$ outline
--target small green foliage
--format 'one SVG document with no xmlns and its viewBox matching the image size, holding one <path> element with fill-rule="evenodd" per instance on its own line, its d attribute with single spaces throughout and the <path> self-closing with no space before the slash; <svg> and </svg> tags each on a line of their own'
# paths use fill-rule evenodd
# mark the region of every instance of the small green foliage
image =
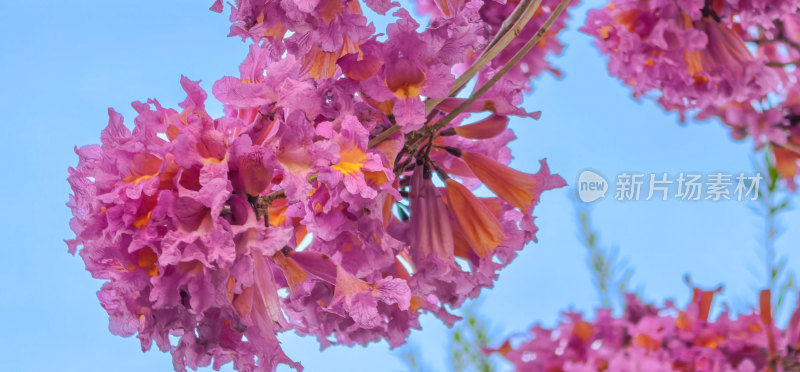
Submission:
<svg viewBox="0 0 800 372">
<path fill-rule="evenodd" d="M 496 370 L 490 356 L 484 352 L 484 348 L 490 347 L 493 343 L 489 336 L 487 323 L 476 315 L 473 307 L 469 307 L 464 310 L 464 319 L 453 329 L 451 339 L 451 364 L 454 371 L 485 372 L 491 372 Z"/>
<path fill-rule="evenodd" d="M 594 284 L 598 292 L 599 299 L 603 307 L 614 309 L 621 309 L 624 304 L 625 295 L 629 290 L 629 284 L 633 274 L 633 269 L 628 266 L 626 260 L 620 258 L 618 247 L 604 247 L 599 244 L 599 238 L 598 234 L 591 224 L 590 204 L 582 203 L 576 196 L 574 197 L 579 225 L 579 239 L 582 245 L 587 249 L 588 257 L 587 264 L 592 275 Z"/>
<path fill-rule="evenodd" d="M 761 246 L 765 268 L 765 285 L 773 294 L 773 302 L 772 307 L 774 316 L 779 316 L 786 302 L 788 294 L 797 289 L 795 275 L 792 271 L 787 269 L 788 258 L 776 251 L 776 240 L 783 231 L 779 218 L 781 213 L 791 208 L 791 195 L 779 180 L 779 174 L 769 157 L 769 151 L 765 151 L 763 158 L 759 161 L 754 161 L 754 166 L 757 172 L 765 176 L 764 182 L 758 185 L 758 197 L 752 210 L 764 220 L 763 232 L 761 239 Z"/>
</svg>

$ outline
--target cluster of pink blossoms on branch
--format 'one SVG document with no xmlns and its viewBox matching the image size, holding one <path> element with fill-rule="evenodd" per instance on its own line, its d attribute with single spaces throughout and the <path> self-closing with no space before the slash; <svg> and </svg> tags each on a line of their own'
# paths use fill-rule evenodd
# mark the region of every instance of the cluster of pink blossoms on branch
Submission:
<svg viewBox="0 0 800 372">
<path fill-rule="evenodd" d="M 770 143 L 774 163 L 792 189 L 800 155 L 800 72 L 797 68 L 800 63 L 800 0 L 660 0 L 654 1 L 618 0 L 612 2 L 605 8 L 590 11 L 582 31 L 594 36 L 601 52 L 609 56 L 609 72 L 633 88 L 635 96 L 652 94 L 665 109 L 678 111 L 683 116 L 689 111 L 701 119 L 716 117 L 730 127 L 735 138 L 753 137 L 758 147 Z"/>
<path fill-rule="evenodd" d="M 486 351 L 501 354 L 512 363 L 517 371 L 556 372 L 590 372 L 601 371 L 614 372 L 637 371 L 661 372 L 788 372 L 800 370 L 800 306 L 795 309 L 787 328 L 783 330 L 775 326 L 771 314 L 770 291 L 761 291 L 759 311 L 732 317 L 726 309 L 714 321 L 709 318 L 713 297 L 720 289 L 709 291 L 694 288 L 692 301 L 682 310 L 669 300 L 663 308 L 642 303 L 633 295 L 628 296 L 624 316 L 614 317 L 608 309 L 599 309 L 594 320 L 588 322 L 578 313 L 567 313 L 563 323 L 551 330 L 538 326 L 533 327 L 523 342 L 515 346 L 508 340 L 499 348 Z"/>
<path fill-rule="evenodd" d="M 397 18 L 381 39 L 363 14 L 359 0 L 239 0 L 231 6 L 231 34 L 250 42 L 239 76 L 224 77 L 213 85 L 212 94 L 224 104 L 224 116 L 213 118 L 205 110 L 207 95 L 194 80 L 180 79 L 187 96 L 176 111 L 151 100 L 132 104 L 138 114 L 131 131 L 113 109 L 99 144 L 76 148 L 80 164 L 69 170 L 71 226 L 77 237 L 67 242 L 71 253 L 78 251 L 93 276 L 106 281 L 97 295 L 110 317 L 110 331 L 121 336 L 137 335 L 144 351 L 155 343 L 160 350 L 172 352 L 175 370 L 232 362 L 241 371 L 271 371 L 279 364 L 302 368 L 283 353 L 275 334 L 290 330 L 317 337 L 322 346 L 362 344 L 383 339 L 393 346 L 402 344 L 424 310 L 450 324 L 458 318 L 447 311 L 492 285 L 498 274 L 535 235 L 533 211 L 543 191 L 566 185 L 561 177 L 551 174 L 544 160 L 538 173 L 527 174 L 506 166 L 511 159 L 508 143 L 516 137 L 507 126 L 509 115 L 537 117 L 518 107 L 532 77 L 549 68 L 543 57 L 560 49 L 553 33 L 564 26 L 566 2 L 530 0 L 502 4 L 491 1 L 439 1 L 425 6 L 435 15 L 429 27 L 418 33 L 419 24 L 402 8 L 393 13 Z M 365 0 L 366 5 L 382 15 L 398 5 L 387 0 Z M 473 76 L 479 83 L 467 99 L 454 97 Z M 497 197 L 477 197 L 471 190 L 485 184 Z M 489 112 L 481 121 L 468 120 L 473 112 Z M 224 4 L 217 0 L 211 9 L 222 12 Z"/>
</svg>

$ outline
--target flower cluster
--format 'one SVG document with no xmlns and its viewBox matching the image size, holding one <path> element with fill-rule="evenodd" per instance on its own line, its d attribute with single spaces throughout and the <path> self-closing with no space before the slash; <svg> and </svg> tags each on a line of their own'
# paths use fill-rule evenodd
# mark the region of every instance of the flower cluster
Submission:
<svg viewBox="0 0 800 372">
<path fill-rule="evenodd" d="M 156 99 L 132 104 L 138 115 L 131 131 L 113 109 L 99 144 L 76 148 L 80 163 L 69 170 L 71 226 L 77 237 L 67 242 L 71 254 L 78 251 L 93 276 L 106 281 L 97 295 L 110 316 L 111 333 L 125 336 L 137 335 L 144 351 L 153 345 L 172 353 L 175 370 L 232 362 L 239 371 L 271 371 L 279 364 L 302 368 L 282 352 L 276 333 L 290 330 L 317 337 L 322 346 L 363 344 L 385 338 L 392 347 L 403 343 L 422 311 L 433 312 L 449 325 L 458 318 L 447 311 L 492 285 L 499 269 L 507 265 L 525 244 L 536 239 L 532 212 L 543 191 L 566 185 L 562 178 L 551 173 L 543 159 L 537 174 L 522 173 L 505 165 L 512 159 L 507 144 L 516 137 L 507 127 L 508 115 L 529 115 L 515 105 L 522 100 L 519 89 L 502 102 L 490 95 L 466 105 L 454 105 L 450 97 L 455 68 L 484 44 L 488 25 L 480 19 L 481 0 L 454 4 L 451 15 L 421 32 L 406 10 L 398 9 L 383 41 L 363 16 L 358 0 L 313 0 L 301 1 L 239 0 L 231 7 L 232 33 L 250 42 L 249 53 L 240 67 L 240 76 L 223 77 L 213 85 L 212 94 L 224 104 L 224 114 L 213 118 L 205 109 L 207 94 L 194 80 L 180 79 L 187 96 L 178 109 L 164 108 Z M 397 5 L 389 1 L 367 0 L 365 4 L 381 14 Z M 462 125 L 471 112 L 489 111 L 488 118 Z M 483 184 L 497 197 L 477 197 L 471 190 Z M 435 109 L 425 108 L 430 99 L 441 99 Z M 530 76 L 519 75 L 518 86 Z M 220 0 L 211 9 L 223 10 Z"/>
<path fill-rule="evenodd" d="M 641 303 L 633 295 L 629 295 L 624 315 L 616 319 L 607 308 L 599 310 L 594 320 L 590 321 L 575 313 L 566 313 L 564 323 L 552 330 L 534 326 L 525 341 L 514 347 L 509 340 L 497 349 L 488 350 L 502 355 L 514 365 L 517 371 L 553 371 L 576 372 L 601 371 L 615 372 L 634 371 L 673 372 L 694 371 L 745 372 L 783 372 L 796 371 L 800 365 L 800 307 L 796 308 L 786 329 L 781 331 L 772 321 L 769 290 L 760 294 L 760 311 L 731 317 L 726 309 L 714 320 L 708 319 L 713 298 L 718 289 L 711 291 L 694 289 L 692 301 L 683 310 L 668 301 L 663 308 Z"/>
<path fill-rule="evenodd" d="M 717 117 L 730 127 L 735 138 L 753 137 L 757 146 L 771 144 L 773 160 L 790 187 L 794 188 L 794 178 L 800 154 L 800 143 L 797 112 L 797 97 L 799 92 L 797 64 L 800 59 L 800 19 L 797 12 L 800 3 L 796 0 L 766 1 L 741 0 L 729 1 L 681 0 L 673 1 L 626 1 L 613 1 L 605 8 L 590 11 L 582 31 L 594 37 L 601 52 L 609 56 L 609 72 L 633 88 L 634 96 L 653 94 L 665 109 L 678 111 L 682 118 L 689 111 L 697 114 L 698 119 Z"/>
</svg>

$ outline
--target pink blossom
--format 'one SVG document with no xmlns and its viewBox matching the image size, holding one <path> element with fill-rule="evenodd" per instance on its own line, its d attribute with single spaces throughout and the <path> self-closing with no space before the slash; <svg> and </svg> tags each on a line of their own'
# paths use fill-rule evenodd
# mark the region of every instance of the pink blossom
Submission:
<svg viewBox="0 0 800 372">
<path fill-rule="evenodd" d="M 718 118 L 731 127 L 733 138 L 742 139 L 752 135 L 757 148 L 770 145 L 775 165 L 781 164 L 781 175 L 792 188 L 800 150 L 793 145 L 792 133 L 797 124 L 794 107 L 796 102 L 797 63 L 800 58 L 797 9 L 798 1 L 709 1 L 683 0 L 678 2 L 662 1 L 648 2 L 616 1 L 604 8 L 590 11 L 582 31 L 594 37 L 601 52 L 609 57 L 609 72 L 631 87 L 635 97 L 654 97 L 664 109 L 678 111 L 682 121 L 688 113 L 699 119 Z"/>
<path fill-rule="evenodd" d="M 620 317 L 613 317 L 608 309 L 599 309 L 594 320 L 586 320 L 579 314 L 565 313 L 563 322 L 552 331 L 535 325 L 525 340 L 518 344 L 507 341 L 501 347 L 487 351 L 501 354 L 512 363 L 517 371 L 546 371 L 550 370 L 579 371 L 728 371 L 732 372 L 751 371 L 789 371 L 798 361 L 796 322 L 791 322 L 786 330 L 777 329 L 771 322 L 769 305 L 762 305 L 758 311 L 733 317 L 725 310 L 714 321 L 708 317 L 715 292 L 694 289 L 692 300 L 683 310 L 668 301 L 662 308 L 644 304 L 632 295 L 628 295 L 625 313 Z M 761 298 L 769 304 L 769 291 L 763 291 Z M 792 320 L 800 319 L 800 309 L 795 309 Z"/>
<path fill-rule="evenodd" d="M 212 95 L 224 104 L 223 114 L 212 118 L 206 110 L 207 93 L 195 82 L 183 77 L 180 82 L 188 97 L 175 109 L 164 108 L 155 100 L 133 103 L 137 116 L 131 131 L 113 109 L 99 144 L 76 148 L 80 163 L 69 170 L 71 226 L 76 238 L 67 242 L 70 252 L 78 252 L 92 276 L 106 281 L 97 296 L 109 315 L 111 332 L 124 336 L 137 335 L 146 351 L 154 344 L 172 354 L 175 370 L 230 363 L 240 371 L 271 371 L 281 364 L 302 368 L 281 350 L 276 334 L 290 330 L 317 338 L 322 346 L 363 344 L 386 339 L 392 347 L 402 345 L 422 312 L 432 312 L 449 325 L 459 318 L 447 312 L 492 286 L 499 270 L 507 265 L 528 242 L 535 240 L 534 209 L 543 191 L 564 186 L 564 179 L 548 171 L 545 161 L 536 175 L 516 174 L 505 165 L 512 159 L 508 145 L 515 137 L 507 125 L 507 115 L 534 116 L 518 107 L 531 75 L 526 72 L 504 81 L 462 116 L 437 128 L 427 123 L 427 116 L 443 118 L 448 99 L 435 113 L 425 111 L 425 98 L 448 98 L 459 64 L 468 63 L 489 37 L 480 0 L 454 3 L 448 17 L 438 17 L 422 32 L 406 10 L 396 10 L 385 40 L 380 41 L 355 0 L 307 0 L 303 1 L 240 0 L 231 6 L 232 34 L 252 43 L 237 76 L 224 77 L 213 84 Z M 498 116 L 488 123 L 460 126 L 470 112 L 487 110 Z M 476 198 L 469 190 L 484 183 L 495 191 L 497 198 Z M 397 6 L 392 1 L 366 1 L 373 10 L 383 13 Z M 493 187 L 508 174 L 521 183 L 512 190 Z M 482 160 L 465 163 L 458 153 L 468 153 Z M 449 192 L 434 185 L 433 176 L 448 184 Z M 478 213 L 479 220 L 464 219 L 465 211 Z M 494 169 L 501 169 L 497 177 L 486 177 Z M 217 0 L 211 10 L 224 10 Z"/>
</svg>

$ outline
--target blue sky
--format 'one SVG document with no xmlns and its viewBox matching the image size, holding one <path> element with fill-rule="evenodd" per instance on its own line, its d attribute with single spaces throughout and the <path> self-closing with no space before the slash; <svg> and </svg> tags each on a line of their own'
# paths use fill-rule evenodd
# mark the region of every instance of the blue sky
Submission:
<svg viewBox="0 0 800 372">
<path fill-rule="evenodd" d="M 96 143 L 107 121 L 106 109 L 113 107 L 132 120 L 131 101 L 155 98 L 172 108 L 184 98 L 178 82 L 181 73 L 209 88 L 223 75 L 235 75 L 247 49 L 239 40 L 227 38 L 228 18 L 206 10 L 212 1 L 180 0 L 119 0 L 112 2 L 66 0 L 41 2 L 34 9 L 29 2 L 7 2 L 0 6 L 0 77 L 4 92 L 0 105 L 4 118 L 0 130 L 3 181 L 0 186 L 4 264 L 0 274 L 0 317 L 5 323 L 0 329 L 0 371 L 170 371 L 170 357 L 155 350 L 142 355 L 136 338 L 122 338 L 109 334 L 107 318 L 95 295 L 101 284 L 85 271 L 81 259 L 69 255 L 63 240 L 73 236 L 68 227 L 66 168 L 78 163 L 72 146 Z M 498 337 L 522 331 L 535 323 L 554 324 L 560 311 L 569 308 L 590 313 L 598 303 L 586 265 L 586 254 L 579 242 L 571 193 L 580 171 L 591 167 L 611 179 L 621 172 L 751 172 L 752 143 L 732 141 L 726 129 L 717 122 L 679 124 L 676 115 L 667 115 L 653 103 L 632 101 L 629 90 L 607 74 L 605 60 L 578 30 L 587 9 L 601 4 L 592 1 L 574 11 L 569 30 L 562 34 L 566 54 L 553 60 L 566 74 L 561 80 L 547 75 L 537 80 L 535 91 L 526 99 L 525 108 L 544 111 L 540 121 L 516 120 L 511 123 L 519 138 L 512 146 L 515 168 L 535 172 L 542 157 L 571 184 L 569 188 L 548 192 L 536 210 L 539 243 L 528 246 L 502 274 L 494 289 L 484 291 L 479 309 Z M 762 223 L 743 202 L 621 201 L 606 199 L 593 204 L 593 222 L 604 244 L 618 247 L 635 271 L 632 283 L 654 302 L 670 297 L 684 303 L 689 293 L 682 279 L 687 272 L 696 283 L 709 287 L 725 283 L 722 299 L 734 309 L 745 310 L 754 302 L 764 274 L 757 245 Z M 384 342 L 356 348 L 334 347 L 320 353 L 317 341 L 288 334 L 281 336 L 287 353 L 313 371 L 403 371 L 403 364 Z M 413 332 L 409 342 L 423 350 L 422 359 L 434 370 L 446 370 L 447 330 L 435 317 L 423 316 L 423 330 Z M 784 233 L 777 242 L 778 251 L 791 253 L 789 268 L 800 273 L 800 229 Z M 783 215 L 783 226 L 800 225 L 800 213 L 795 209 Z M 219 103 L 210 106 L 220 113 Z"/>
</svg>

